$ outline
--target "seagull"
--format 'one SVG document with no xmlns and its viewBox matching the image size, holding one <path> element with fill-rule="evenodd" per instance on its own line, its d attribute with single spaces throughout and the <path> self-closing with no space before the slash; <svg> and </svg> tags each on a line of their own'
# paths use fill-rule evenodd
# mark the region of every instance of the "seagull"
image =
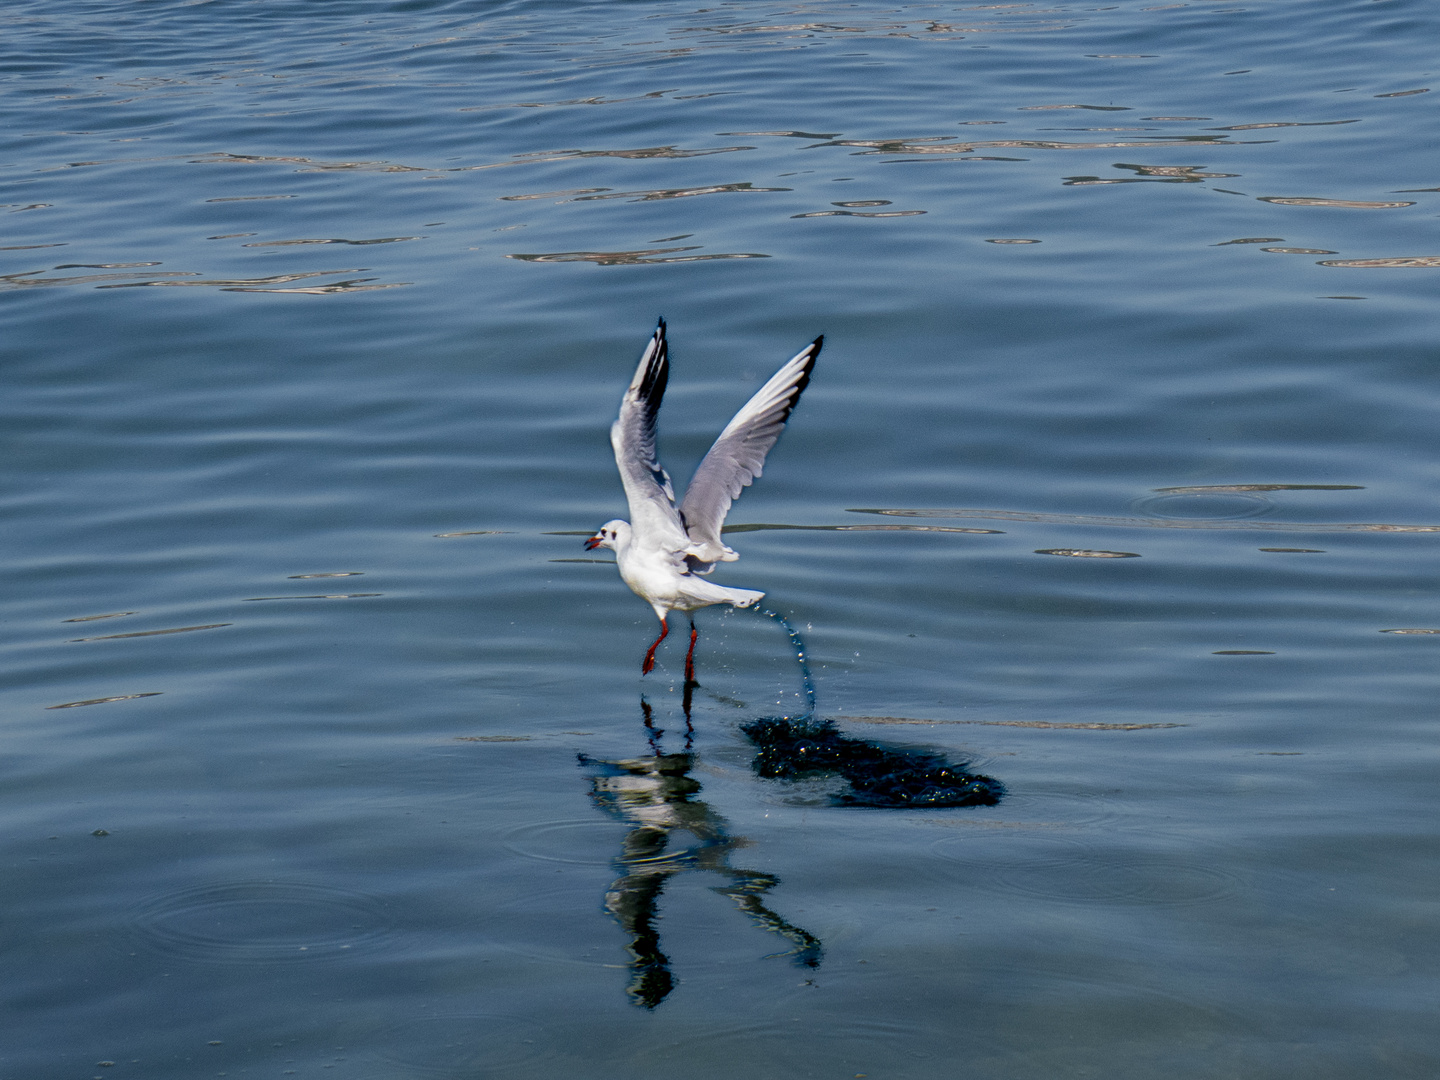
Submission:
<svg viewBox="0 0 1440 1080">
<path fill-rule="evenodd" d="M 641 673 L 653 671 L 656 649 L 668 634 L 667 616 L 673 609 L 686 612 L 721 603 L 747 609 L 763 599 L 763 592 L 719 586 L 705 579 L 719 562 L 733 562 L 740 556 L 721 541 L 722 524 L 735 498 L 760 475 L 767 452 L 773 447 L 807 384 L 823 344 L 823 334 L 785 364 L 735 415 L 700 463 L 677 509 L 670 478 L 656 459 L 656 421 L 669 377 L 666 325 L 663 317 L 644 351 L 611 430 L 611 440 L 632 520 L 610 520 L 584 543 L 587 550 L 603 548 L 615 551 L 620 575 L 630 589 L 651 605 L 661 623 L 661 632 L 646 654 Z M 686 660 L 686 681 L 694 680 L 693 656 L 697 635 L 692 614 L 690 645 Z"/>
</svg>

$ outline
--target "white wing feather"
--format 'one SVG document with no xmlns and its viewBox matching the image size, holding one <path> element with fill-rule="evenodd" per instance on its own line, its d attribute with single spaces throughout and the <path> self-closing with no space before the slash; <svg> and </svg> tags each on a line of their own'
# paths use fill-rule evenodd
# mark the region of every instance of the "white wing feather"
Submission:
<svg viewBox="0 0 1440 1080">
<path fill-rule="evenodd" d="M 672 552 L 678 557 L 688 547 L 689 541 L 674 504 L 674 496 L 669 476 L 659 464 L 656 449 L 656 419 L 668 381 L 668 351 L 665 321 L 661 319 L 641 358 L 635 374 L 622 400 L 619 415 L 611 430 L 611 442 L 627 499 L 635 542 Z"/>
<path fill-rule="evenodd" d="M 690 542 L 689 552 L 697 562 L 733 561 L 739 556 L 721 541 L 721 529 L 729 508 L 745 487 L 761 475 L 765 457 L 778 438 L 809 380 L 823 343 L 823 334 L 788 362 L 748 401 L 722 432 L 697 469 L 689 485 L 679 509 L 679 518 Z"/>
</svg>

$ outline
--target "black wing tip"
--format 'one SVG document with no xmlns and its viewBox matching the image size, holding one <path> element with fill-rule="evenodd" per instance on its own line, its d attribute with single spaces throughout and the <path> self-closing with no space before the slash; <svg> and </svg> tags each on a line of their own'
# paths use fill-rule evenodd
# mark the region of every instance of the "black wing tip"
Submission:
<svg viewBox="0 0 1440 1080">
<path fill-rule="evenodd" d="M 799 385 L 802 390 L 809 380 L 824 344 L 824 335 L 822 334 L 816 337 L 807 348 L 809 355 L 804 366 L 804 373 Z"/>
<path fill-rule="evenodd" d="M 823 345 L 825 335 L 821 334 L 804 351 L 809 353 L 788 397 L 788 401 L 779 419 L 781 425 L 786 424 L 798 403 L 803 392 L 809 385 L 817 359 Z"/>
<path fill-rule="evenodd" d="M 658 409 L 668 382 L 668 342 L 666 336 L 666 324 L 662 315 L 658 320 L 652 340 L 654 351 L 644 373 L 639 390 L 639 397 L 649 405 L 652 412 Z"/>
<path fill-rule="evenodd" d="M 801 353 L 805 358 L 801 375 L 797 382 L 797 390 L 803 390 L 808 383 L 824 343 L 824 335 L 820 334 Z"/>
</svg>

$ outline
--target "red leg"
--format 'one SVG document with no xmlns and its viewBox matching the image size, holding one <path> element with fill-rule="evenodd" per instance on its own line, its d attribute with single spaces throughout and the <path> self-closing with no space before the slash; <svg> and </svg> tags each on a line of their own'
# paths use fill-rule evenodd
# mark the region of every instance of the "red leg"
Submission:
<svg viewBox="0 0 1440 1080">
<path fill-rule="evenodd" d="M 687 683 L 693 683 L 695 680 L 695 672 L 693 659 L 698 633 L 692 619 L 691 624 L 689 649 L 687 653 L 685 664 L 685 679 Z"/>
<path fill-rule="evenodd" d="M 662 628 L 661 634 L 650 647 L 648 651 L 642 666 L 642 674 L 648 674 L 653 670 L 655 663 L 655 650 L 668 634 L 668 624 L 666 620 L 662 618 L 661 622 Z"/>
</svg>

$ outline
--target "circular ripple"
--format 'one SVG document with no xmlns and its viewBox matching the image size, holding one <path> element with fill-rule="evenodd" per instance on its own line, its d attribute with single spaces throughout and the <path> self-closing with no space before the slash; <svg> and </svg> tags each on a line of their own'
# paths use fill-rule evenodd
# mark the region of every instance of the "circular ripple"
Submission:
<svg viewBox="0 0 1440 1080">
<path fill-rule="evenodd" d="M 1052 836 L 1038 837 L 1024 834 L 1006 837 L 1003 849 L 992 836 L 979 845 L 970 837 L 948 837 L 938 843 L 946 855 L 963 859 L 971 870 L 971 881 L 986 883 L 1001 892 L 1073 903 L 1127 904 L 1153 906 L 1198 904 L 1217 901 L 1236 892 L 1237 880 L 1224 871 L 1183 862 L 1161 855 L 1122 852 L 1104 853 L 1079 840 Z"/>
<path fill-rule="evenodd" d="M 197 960 L 239 963 L 312 960 L 343 955 L 360 945 L 372 943 L 390 930 L 390 923 L 379 900 L 364 894 L 320 885 L 276 882 L 242 882 L 187 890 L 155 899 L 137 909 L 132 918 L 132 930 L 142 943 L 167 955 Z"/>
<path fill-rule="evenodd" d="M 625 950 L 626 938 L 622 929 L 607 921 L 578 927 L 574 916 L 576 911 L 600 911 L 607 891 L 619 884 L 620 870 L 609 874 L 586 872 L 552 875 L 549 881 L 530 880 L 523 894 L 491 901 L 488 908 L 491 930 L 486 939 L 493 947 L 549 965 L 576 967 L 624 969 L 631 958 Z M 558 972 L 551 977 L 563 981 L 571 977 Z M 541 868 L 535 873 L 547 875 Z"/>
<path fill-rule="evenodd" d="M 1208 492 L 1178 493 L 1147 496 L 1131 503 L 1131 508 L 1137 512 L 1159 518 L 1221 520 L 1255 517 L 1268 512 L 1274 505 L 1271 499 L 1255 494 Z"/>
<path fill-rule="evenodd" d="M 1059 881 L 1047 874 L 1034 872 L 1033 867 L 1016 867 L 1001 875 L 999 883 L 1010 891 L 1026 895 L 1055 898 L 1078 903 L 1123 903 L 1141 905 L 1184 905 L 1214 902 L 1234 893 L 1237 886 L 1232 876 L 1211 868 L 1180 864 L 1161 858 L 1137 858 L 1101 865 L 1078 863 L 1069 868 L 1072 872 Z"/>
<path fill-rule="evenodd" d="M 1113 798 L 1107 793 L 1088 791 L 1011 791 L 1002 802 L 1005 821 L 1050 828 L 1081 828 L 1110 823 L 1118 817 Z"/>
<path fill-rule="evenodd" d="M 544 861 L 597 866 L 609 865 L 622 853 L 621 844 L 626 831 L 623 824 L 601 818 L 532 823 L 513 830 L 504 837 L 505 846 L 519 855 Z M 673 857 L 678 849 L 666 848 L 666 856 Z"/>
<path fill-rule="evenodd" d="M 475 1070 L 511 1067 L 552 1053 L 553 1042 L 539 1025 L 518 1017 L 489 1014 L 475 1014 L 418 1018 L 397 1024 L 378 1033 L 379 1056 L 394 1063 L 423 1071 L 471 1075 Z"/>
</svg>

